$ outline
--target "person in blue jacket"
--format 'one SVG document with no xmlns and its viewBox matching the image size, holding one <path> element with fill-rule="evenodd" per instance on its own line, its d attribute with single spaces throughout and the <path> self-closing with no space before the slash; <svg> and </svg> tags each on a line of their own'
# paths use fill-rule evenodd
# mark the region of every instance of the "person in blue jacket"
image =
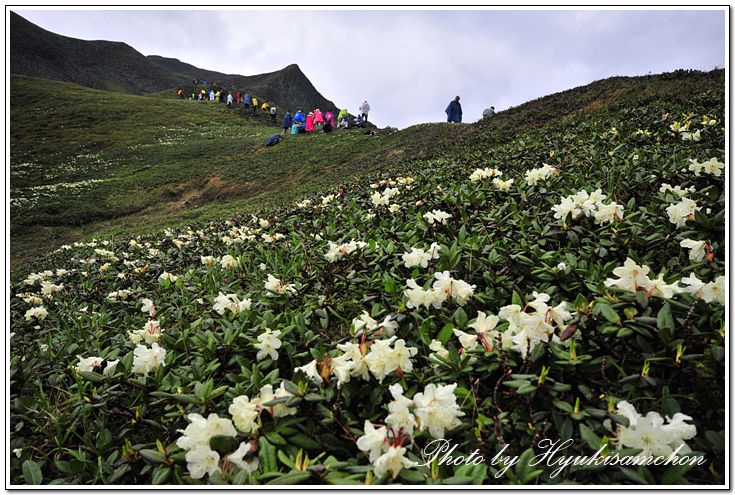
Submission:
<svg viewBox="0 0 735 495">
<path fill-rule="evenodd" d="M 246 93 L 243 100 L 243 106 L 245 110 L 246 113 L 248 113 L 252 102 L 251 103 L 251 98 L 249 93 Z"/>
<path fill-rule="evenodd" d="M 288 133 L 291 127 L 293 122 L 291 117 L 290 110 L 288 110 L 285 115 L 283 120 L 282 127 L 284 130 L 284 134 Z"/>
<path fill-rule="evenodd" d="M 460 97 L 456 96 L 454 100 L 450 102 L 450 103 L 444 112 L 447 114 L 447 122 L 452 122 L 461 123 L 462 119 L 462 111 L 460 103 L 459 104 Z"/>
<path fill-rule="evenodd" d="M 273 134 L 268 140 L 265 144 L 265 147 L 274 146 L 274 145 L 279 143 L 282 138 L 282 136 L 278 134 Z"/>
<path fill-rule="evenodd" d="M 298 123 L 299 125 L 304 124 L 305 124 L 305 117 L 303 113 L 301 108 L 299 108 L 297 112 L 293 117 L 293 121 L 294 123 Z"/>
</svg>

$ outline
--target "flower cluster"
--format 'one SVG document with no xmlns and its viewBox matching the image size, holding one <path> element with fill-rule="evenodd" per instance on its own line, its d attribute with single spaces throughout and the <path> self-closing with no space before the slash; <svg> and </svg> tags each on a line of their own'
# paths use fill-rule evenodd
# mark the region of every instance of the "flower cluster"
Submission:
<svg viewBox="0 0 735 495">
<path fill-rule="evenodd" d="M 277 337 L 282 333 L 279 330 L 273 331 L 267 327 L 264 332 L 257 337 L 258 343 L 253 345 L 258 351 L 256 356 L 257 360 L 261 360 L 267 356 L 274 360 L 278 359 L 278 354 L 277 350 L 281 347 L 282 342 Z"/>
<path fill-rule="evenodd" d="M 509 338 L 513 344 L 511 349 L 517 351 L 525 358 L 528 352 L 532 352 L 535 346 L 542 342 L 559 342 L 559 337 L 555 332 L 555 328 L 564 329 L 566 320 L 571 319 L 571 314 L 566 308 L 567 303 L 563 301 L 555 307 L 551 307 L 546 304 L 550 299 L 549 295 L 545 293 L 540 294 L 534 291 L 531 296 L 535 299 L 526 305 L 535 311 L 531 313 L 526 312 L 524 308 L 513 304 L 501 308 L 498 314 L 500 318 L 506 319 L 509 323 L 508 329 L 504 332 L 503 339 Z M 556 323 L 556 328 L 552 323 Z"/>
<path fill-rule="evenodd" d="M 296 293 L 296 288 L 291 284 L 286 284 L 272 275 L 268 273 L 268 279 L 265 283 L 265 289 L 270 293 L 282 293 L 287 292 Z"/>
<path fill-rule="evenodd" d="M 369 380 L 369 372 L 373 374 L 381 384 L 388 374 L 395 372 L 399 374 L 411 372 L 413 368 L 413 364 L 410 358 L 418 352 L 418 348 L 405 346 L 405 341 L 394 336 L 384 340 L 374 340 L 370 345 L 353 343 L 337 344 L 338 348 L 343 351 L 342 355 L 330 360 L 331 369 L 338 381 L 338 386 L 354 377 L 359 377 L 365 380 Z"/>
<path fill-rule="evenodd" d="M 438 210 L 434 210 L 431 212 L 426 212 L 423 216 L 431 226 L 436 222 L 446 225 L 448 219 L 453 216 L 443 211 Z"/>
<path fill-rule="evenodd" d="M 713 156 L 710 160 L 702 163 L 700 163 L 695 159 L 690 159 L 690 163 L 689 170 L 695 172 L 695 176 L 699 176 L 702 171 L 708 174 L 713 175 L 718 177 L 722 174 L 725 164 L 720 162 Z"/>
<path fill-rule="evenodd" d="M 215 304 L 213 308 L 216 311 L 221 315 L 228 309 L 234 313 L 237 313 L 251 308 L 252 300 L 248 299 L 239 300 L 236 294 L 224 294 L 220 291 L 219 294 L 214 300 Z"/>
<path fill-rule="evenodd" d="M 664 424 L 664 419 L 656 411 L 649 411 L 645 417 L 638 413 L 633 406 L 626 401 L 622 401 L 616 405 L 618 414 L 627 418 L 629 422 L 628 427 L 619 424 L 615 432 L 617 437 L 611 442 L 619 449 L 626 447 L 644 450 L 637 455 L 645 457 L 652 456 L 656 457 L 661 456 L 667 457 L 677 450 L 684 454 L 692 451 L 684 441 L 696 437 L 696 426 L 685 423 L 685 419 L 691 421 L 692 417 L 679 412 L 675 414 L 673 418 L 666 417 L 667 424 Z M 611 430 L 611 422 L 607 418 L 604 425 Z"/>
<path fill-rule="evenodd" d="M 374 332 L 382 328 L 386 333 L 390 337 L 394 335 L 398 329 L 399 326 L 397 322 L 391 320 L 391 316 L 389 315 L 385 317 L 382 323 L 379 323 L 371 317 L 367 311 L 364 311 L 362 315 L 358 318 L 353 319 L 352 323 L 355 331 L 355 335 L 358 335 L 362 333 L 366 330 L 369 332 Z"/>
<path fill-rule="evenodd" d="M 79 361 L 75 368 L 75 372 L 89 372 L 93 371 L 94 367 L 101 366 L 103 362 L 106 362 L 106 365 L 102 373 L 104 375 L 108 374 L 117 364 L 119 360 L 110 361 L 106 361 L 100 357 L 93 357 L 83 358 L 79 355 L 76 355 Z"/>
<path fill-rule="evenodd" d="M 500 177 L 504 174 L 502 172 L 496 169 L 484 168 L 486 169 L 478 169 L 473 172 L 470 176 L 470 180 L 474 182 L 482 181 L 487 178 L 494 177 Z"/>
<path fill-rule="evenodd" d="M 407 280 L 408 289 L 403 292 L 408 297 L 407 308 L 417 308 L 421 306 L 428 308 L 432 306 L 437 309 L 441 308 L 443 302 L 453 298 L 460 306 L 464 306 L 473 295 L 476 286 L 467 283 L 461 280 L 455 280 L 450 276 L 448 271 L 438 272 L 434 274 L 435 280 L 431 290 L 425 290 L 416 283 L 414 279 Z"/>
<path fill-rule="evenodd" d="M 698 279 L 693 273 L 679 281 L 689 287 L 680 287 L 678 282 L 669 285 L 664 281 L 663 274 L 659 274 L 658 278 L 652 280 L 647 276 L 651 269 L 647 266 L 638 266 L 633 259 L 628 258 L 623 266 L 614 269 L 613 274 L 618 275 L 620 279 L 605 279 L 604 285 L 611 287 L 615 287 L 632 292 L 642 289 L 654 295 L 666 298 L 670 298 L 679 293 L 699 294 L 705 302 L 717 302 L 724 305 L 726 292 L 724 275 L 717 277 L 714 282 L 705 283 Z"/>
<path fill-rule="evenodd" d="M 143 329 L 129 332 L 129 337 L 132 343 L 139 344 L 143 339 L 148 344 L 160 341 L 162 331 L 157 320 L 149 320 L 145 325 Z"/>
<path fill-rule="evenodd" d="M 210 414 L 206 419 L 197 413 L 190 413 L 187 417 L 190 423 L 185 430 L 179 430 L 183 435 L 176 442 L 179 447 L 187 451 L 186 455 L 187 467 L 192 478 L 200 479 L 207 473 L 210 477 L 220 470 L 219 464 L 220 454 L 210 448 L 210 440 L 213 436 L 220 435 L 236 437 L 237 433 L 231 420 L 225 418 L 221 418 L 215 413 Z"/>
<path fill-rule="evenodd" d="M 527 183 L 532 186 L 538 183 L 539 180 L 545 179 L 552 175 L 558 175 L 558 169 L 547 164 L 543 164 L 543 167 L 530 170 L 526 171 L 525 175 Z"/>
<path fill-rule="evenodd" d="M 428 251 L 413 247 L 410 253 L 406 252 L 402 255 L 405 267 L 408 268 L 416 266 L 420 266 L 424 268 L 428 267 L 428 262 L 432 259 L 439 259 L 440 257 L 439 253 L 440 247 L 437 243 L 432 243 Z"/>
<path fill-rule="evenodd" d="M 693 219 L 695 211 L 701 210 L 701 207 L 697 206 L 697 202 L 682 196 L 680 203 L 672 204 L 665 210 L 669 218 L 670 222 L 676 224 L 677 228 L 685 226 L 687 219 Z"/>
<path fill-rule="evenodd" d="M 609 223 L 623 220 L 623 210 L 622 206 L 613 201 L 608 204 L 602 202 L 608 197 L 602 193 L 601 189 L 598 189 L 591 194 L 584 190 L 582 190 L 573 195 L 563 198 L 559 204 L 552 207 L 555 218 L 564 220 L 571 213 L 573 219 L 577 219 L 582 212 L 587 217 L 594 216 L 596 224 Z"/>
<path fill-rule="evenodd" d="M 362 249 L 368 245 L 365 242 L 352 240 L 351 242 L 342 245 L 338 245 L 330 241 L 329 244 L 329 248 L 325 256 L 332 263 L 350 254 L 358 249 Z"/>
<path fill-rule="evenodd" d="M 149 373 L 156 370 L 160 366 L 165 366 L 166 350 L 160 347 L 157 342 L 153 342 L 150 349 L 142 344 L 138 344 L 134 351 L 134 358 L 131 372 L 143 374 L 143 378 L 146 379 Z"/>
<path fill-rule="evenodd" d="M 685 189 L 683 189 L 678 185 L 674 187 L 666 183 L 662 183 L 662 184 L 659 190 L 660 193 L 666 193 L 667 191 L 671 191 L 676 194 L 680 197 L 687 195 L 687 194 L 696 192 L 695 185 Z"/>
</svg>

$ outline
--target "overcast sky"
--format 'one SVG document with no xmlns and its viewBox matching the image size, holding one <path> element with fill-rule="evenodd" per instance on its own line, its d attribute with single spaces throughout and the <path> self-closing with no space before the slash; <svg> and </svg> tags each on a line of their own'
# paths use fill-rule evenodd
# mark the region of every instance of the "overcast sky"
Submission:
<svg viewBox="0 0 735 495">
<path fill-rule="evenodd" d="M 201 10 L 192 6 L 170 10 L 100 10 L 30 10 L 26 7 L 11 10 L 48 31 L 77 39 L 123 41 L 144 55 L 158 55 L 177 59 L 200 68 L 231 74 L 252 75 L 277 71 L 295 62 L 323 96 L 356 115 L 359 105 L 367 99 L 372 109 L 368 118 L 377 125 L 404 128 L 414 124 L 446 121 L 445 107 L 458 94 L 461 98 L 464 122 L 475 122 L 491 104 L 498 111 L 544 96 L 614 76 L 633 76 L 687 69 L 709 70 L 726 65 L 728 44 L 727 7 L 689 9 L 680 7 L 652 10 L 615 9 L 543 10 L 536 8 L 446 10 L 437 8 L 421 10 L 295 10 L 288 8 L 281 10 Z"/>
</svg>

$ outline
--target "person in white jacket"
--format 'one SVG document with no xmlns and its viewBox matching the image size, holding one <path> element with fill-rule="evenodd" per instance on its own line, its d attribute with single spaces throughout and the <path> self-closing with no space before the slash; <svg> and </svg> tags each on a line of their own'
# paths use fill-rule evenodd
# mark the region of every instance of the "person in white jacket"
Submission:
<svg viewBox="0 0 735 495">
<path fill-rule="evenodd" d="M 368 120 L 368 114 L 370 110 L 370 107 L 367 101 L 364 101 L 362 105 L 361 105 L 359 109 L 359 113 L 363 118 L 366 123 Z"/>
</svg>

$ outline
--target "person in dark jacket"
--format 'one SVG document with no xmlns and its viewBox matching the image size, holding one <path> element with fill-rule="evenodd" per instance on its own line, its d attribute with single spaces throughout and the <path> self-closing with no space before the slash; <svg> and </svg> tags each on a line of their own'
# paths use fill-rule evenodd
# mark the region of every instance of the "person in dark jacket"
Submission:
<svg viewBox="0 0 735 495">
<path fill-rule="evenodd" d="M 284 133 L 290 132 L 289 131 L 293 123 L 292 116 L 291 118 L 290 110 L 288 110 L 285 115 L 283 120 L 282 127 L 284 129 Z"/>
<path fill-rule="evenodd" d="M 461 123 L 462 119 L 462 111 L 460 103 L 459 104 L 460 97 L 456 96 L 454 100 L 450 102 L 450 103 L 444 112 L 447 114 L 447 122 L 452 122 Z"/>
<path fill-rule="evenodd" d="M 282 136 L 278 134 L 273 134 L 265 144 L 265 148 L 266 147 L 272 146 L 279 143 L 282 138 Z"/>
<path fill-rule="evenodd" d="M 323 132 L 326 133 L 331 133 L 333 129 L 333 128 L 331 120 L 326 120 L 324 123 L 323 128 Z"/>
</svg>

